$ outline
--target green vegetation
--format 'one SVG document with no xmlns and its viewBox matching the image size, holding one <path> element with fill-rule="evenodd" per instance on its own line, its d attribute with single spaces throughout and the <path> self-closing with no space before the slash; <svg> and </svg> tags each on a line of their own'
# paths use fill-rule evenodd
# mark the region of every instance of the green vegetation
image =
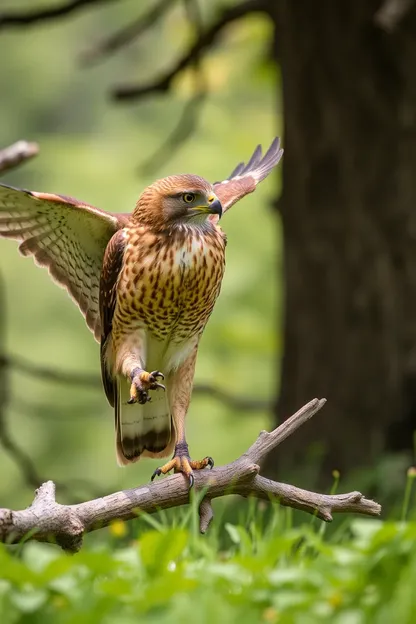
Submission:
<svg viewBox="0 0 416 624">
<path fill-rule="evenodd" d="M 160 523 L 150 517 L 147 522 L 141 521 L 134 540 L 122 538 L 127 528 L 120 522 L 110 528 L 111 537 L 105 543 L 88 547 L 76 556 L 63 555 L 55 546 L 28 543 L 14 555 L 4 547 L 0 549 L 0 567 L 3 579 L 0 583 L 0 619 L 3 624 L 29 623 L 34 624 L 96 624 L 170 623 L 190 621 L 200 624 L 219 622 L 251 624 L 256 622 L 310 624 L 318 621 L 339 624 L 413 623 L 416 607 L 416 523 L 384 522 L 357 518 L 344 521 L 330 537 L 326 537 L 325 527 L 313 518 L 297 528 L 291 526 L 291 512 L 277 509 L 266 523 L 262 511 L 240 518 L 238 524 L 216 523 L 207 536 L 199 536 L 192 516 L 176 513 L 176 523 Z"/>
<path fill-rule="evenodd" d="M 416 616 L 416 522 L 412 521 L 409 478 L 401 522 L 337 517 L 330 528 L 309 517 L 276 507 L 270 514 L 262 504 L 237 505 L 215 501 L 216 517 L 207 536 L 198 535 L 196 506 L 113 526 L 86 539 L 83 551 L 70 558 L 54 546 L 32 542 L 16 546 L 0 546 L 0 624 L 132 624 L 137 622 L 161 624 L 268 623 L 411 624 Z M 155 178 L 172 173 L 190 171 L 214 180 L 227 176 L 240 160 L 249 157 L 258 141 L 266 147 L 282 129 L 276 71 L 265 59 L 272 43 L 270 25 L 264 16 L 256 15 L 231 26 L 202 63 L 210 89 L 196 132 L 169 160 L 150 173 L 139 167 L 171 133 L 192 89 L 192 70 L 175 81 L 170 97 L 155 97 L 127 106 L 115 105 L 107 96 L 110 87 L 124 81 L 147 81 L 168 65 L 190 39 L 185 18 L 180 7 L 128 49 L 96 67 L 82 70 L 75 65 L 79 53 L 104 33 L 130 21 L 137 2 L 110 3 L 94 13 L 25 30 L 1 33 L 0 48 L 1 66 L 0 141 L 3 146 L 22 138 L 40 142 L 40 157 L 1 180 L 15 186 L 72 195 L 103 208 L 123 212 L 131 209 L 142 189 Z M 279 172 L 228 214 L 222 225 L 228 236 L 227 269 L 221 295 L 203 338 L 195 381 L 209 383 L 238 396 L 273 400 L 278 392 L 278 369 L 283 350 L 281 331 L 281 232 L 279 218 L 271 207 L 279 192 Z M 147 482 L 158 462 L 145 461 L 124 470 L 116 467 L 112 413 L 100 388 L 66 387 L 10 371 L 10 398 L 4 418 L 11 437 L 31 460 L 40 476 L 68 486 L 58 492 L 58 502 L 82 499 Z M 6 351 L 40 366 L 99 375 L 99 350 L 77 309 L 44 271 L 18 255 L 14 240 L 0 242 L 0 277 L 6 288 Z M 188 420 L 188 439 L 193 457 L 212 455 L 219 465 L 241 455 L 262 429 L 270 427 L 270 414 L 265 411 L 241 413 L 209 397 L 194 396 Z M 375 482 L 381 484 L 382 502 L 396 503 L 408 459 L 384 457 L 382 462 L 347 484 L 369 495 Z M 0 446 L 0 507 L 26 507 L 33 498 L 33 487 L 8 450 Z M 315 448 L 302 461 L 313 481 L 320 450 Z M 201 3 L 206 15 L 212 10 L 210 0 Z M 9 7 L 25 3 L 8 0 Z"/>
</svg>

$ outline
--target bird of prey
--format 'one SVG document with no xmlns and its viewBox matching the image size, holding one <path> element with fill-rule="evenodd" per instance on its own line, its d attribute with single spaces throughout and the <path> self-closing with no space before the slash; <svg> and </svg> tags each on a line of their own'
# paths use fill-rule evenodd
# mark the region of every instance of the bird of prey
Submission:
<svg viewBox="0 0 416 624">
<path fill-rule="evenodd" d="M 27 191 L 0 185 L 0 236 L 21 240 L 19 251 L 25 256 L 33 255 L 36 264 L 47 268 L 53 279 L 67 290 L 79 307 L 101 348 L 101 373 L 106 396 L 115 413 L 116 449 L 118 463 L 123 466 L 142 457 L 166 457 L 174 451 L 173 458 L 154 472 L 153 477 L 173 470 L 186 474 L 191 487 L 194 481 L 193 471 L 214 465 L 210 456 L 198 461 L 191 461 L 185 434 L 185 419 L 190 402 L 198 344 L 219 293 L 225 266 L 226 237 L 217 223 L 225 211 L 255 188 L 271 171 L 283 154 L 279 141 L 275 139 L 264 156 L 259 145 L 247 164 L 240 163 L 227 180 L 212 184 L 197 175 L 174 175 L 158 180 L 144 190 L 131 214 L 118 214 L 106 212 L 67 196 Z"/>
</svg>

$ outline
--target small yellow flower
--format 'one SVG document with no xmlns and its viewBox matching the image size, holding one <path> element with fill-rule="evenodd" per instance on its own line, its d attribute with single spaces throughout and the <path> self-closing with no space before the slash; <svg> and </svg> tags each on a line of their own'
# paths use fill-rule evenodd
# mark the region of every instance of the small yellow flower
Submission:
<svg viewBox="0 0 416 624">
<path fill-rule="evenodd" d="M 339 592 L 335 592 L 329 597 L 329 601 L 330 605 L 334 608 L 337 608 L 341 606 L 343 602 L 343 598 L 341 593 Z"/>
<path fill-rule="evenodd" d="M 277 610 L 273 607 L 267 607 L 263 612 L 262 616 L 262 620 L 269 623 L 274 624 L 279 621 L 278 620 L 279 616 Z"/>
<path fill-rule="evenodd" d="M 67 598 L 61 595 L 56 595 L 52 598 L 51 602 L 53 606 L 57 609 L 62 609 L 67 607 L 68 606 L 68 602 Z"/>
<path fill-rule="evenodd" d="M 110 533 L 115 537 L 118 538 L 123 538 L 127 533 L 127 529 L 126 522 L 123 521 L 118 519 L 111 522 L 109 526 Z"/>
<path fill-rule="evenodd" d="M 416 467 L 412 466 L 411 468 L 410 466 L 407 472 L 407 477 L 411 478 L 415 478 L 416 476 Z"/>
</svg>

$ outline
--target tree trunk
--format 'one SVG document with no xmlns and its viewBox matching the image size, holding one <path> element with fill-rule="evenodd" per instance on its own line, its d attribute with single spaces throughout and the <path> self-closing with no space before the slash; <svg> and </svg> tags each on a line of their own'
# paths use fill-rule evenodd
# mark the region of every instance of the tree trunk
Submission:
<svg viewBox="0 0 416 624">
<path fill-rule="evenodd" d="M 275 55 L 283 70 L 284 126 L 283 193 L 279 205 L 284 228 L 285 292 L 286 302 L 282 391 L 276 409 L 276 419 L 280 421 L 312 397 L 326 397 L 329 402 L 321 414 L 290 439 L 268 465 L 269 470 L 308 465 L 307 445 L 322 457 L 322 471 L 345 470 L 372 462 L 385 449 L 412 449 L 412 434 L 416 426 L 416 8 L 414 4 L 393 33 L 384 32 L 373 19 L 381 4 L 380 0 L 270 0 L 270 11 L 275 21 Z"/>
</svg>

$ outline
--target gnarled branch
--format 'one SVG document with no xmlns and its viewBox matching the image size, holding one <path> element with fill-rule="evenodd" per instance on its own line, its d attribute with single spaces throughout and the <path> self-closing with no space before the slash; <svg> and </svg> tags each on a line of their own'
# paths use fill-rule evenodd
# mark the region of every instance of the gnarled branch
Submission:
<svg viewBox="0 0 416 624">
<path fill-rule="evenodd" d="M 194 43 L 173 66 L 173 67 L 160 77 L 146 84 L 140 84 L 122 85 L 115 87 L 112 91 L 112 98 L 118 101 L 123 101 L 137 99 L 151 94 L 167 92 L 176 76 L 192 64 L 201 54 L 204 51 L 213 44 L 224 28 L 233 22 L 244 17 L 251 12 L 258 11 L 262 12 L 267 10 L 267 3 L 263 0 L 246 0 L 238 4 L 225 9 L 217 20 L 203 32 L 201 32 Z"/>
<path fill-rule="evenodd" d="M 187 504 L 190 496 L 187 479 L 181 473 L 133 489 L 121 491 L 90 501 L 73 505 L 59 505 L 55 499 L 55 485 L 49 480 L 38 489 L 33 503 L 29 508 L 21 511 L 13 511 L 9 509 L 0 509 L 0 542 L 17 543 L 24 537 L 37 540 L 55 542 L 68 552 L 77 552 L 81 547 L 84 534 L 106 526 L 116 519 L 129 520 L 143 513 L 153 513 L 159 510 Z M 366 498 L 358 492 L 338 495 L 328 495 L 311 492 L 286 484 L 272 481 L 259 475 L 259 464 L 270 451 L 278 445 L 324 406 L 326 399 L 313 399 L 271 433 L 263 431 L 253 445 L 240 457 L 231 463 L 208 471 L 200 471 L 195 474 L 195 488 L 205 494 L 200 506 L 200 530 L 205 533 L 213 517 L 211 499 L 230 494 L 239 494 L 244 497 L 251 496 L 275 502 L 313 514 L 327 522 L 332 521 L 332 514 L 349 512 L 378 516 L 381 511 L 380 505 Z"/>
</svg>

